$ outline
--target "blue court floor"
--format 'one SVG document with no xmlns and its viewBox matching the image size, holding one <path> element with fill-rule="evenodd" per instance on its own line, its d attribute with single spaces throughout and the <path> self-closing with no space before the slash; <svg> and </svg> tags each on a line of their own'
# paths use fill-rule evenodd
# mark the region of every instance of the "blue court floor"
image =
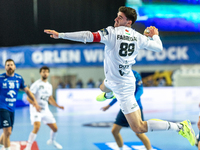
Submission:
<svg viewBox="0 0 200 150">
<path fill-rule="evenodd" d="M 53 113 L 57 121 L 58 128 L 57 141 L 62 145 L 64 150 L 111 150 L 115 148 L 108 148 L 110 147 L 115 147 L 114 139 L 111 133 L 111 127 L 98 127 L 82 126 L 85 124 L 99 125 L 103 126 L 107 124 L 114 121 L 117 113 L 102 112 L 98 113 L 68 113 L 67 111 L 57 110 L 58 109 L 50 105 L 50 109 Z M 153 147 L 158 150 L 197 150 L 196 146 L 191 146 L 188 141 L 177 133 L 172 131 L 159 131 L 153 132 L 146 133 L 150 140 Z M 32 128 L 29 117 L 29 107 L 24 107 L 22 108 L 17 108 L 15 114 L 15 123 L 12 135 L 11 136 L 11 141 L 27 141 L 29 134 L 32 130 Z M 173 121 L 181 121 L 189 119 L 194 123 L 193 126 L 195 132 L 198 133 L 197 125 L 196 124 L 198 120 L 198 113 L 199 113 L 197 109 L 193 110 L 191 107 L 190 111 L 172 111 L 150 112 L 144 112 L 145 121 L 152 118 L 156 118 L 163 119 Z M 140 140 L 137 138 L 130 128 L 123 128 L 121 131 L 122 136 L 124 141 L 127 146 L 127 150 L 145 150 L 141 144 Z M 42 124 L 36 140 L 40 150 L 56 150 L 53 146 L 46 145 L 46 142 L 49 138 L 50 129 L 46 125 Z"/>
</svg>

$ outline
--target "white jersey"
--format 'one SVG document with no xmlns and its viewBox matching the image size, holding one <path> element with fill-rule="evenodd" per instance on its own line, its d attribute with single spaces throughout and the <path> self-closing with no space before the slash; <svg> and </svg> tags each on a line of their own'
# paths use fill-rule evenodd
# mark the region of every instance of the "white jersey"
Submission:
<svg viewBox="0 0 200 150">
<path fill-rule="evenodd" d="M 52 94 L 52 85 L 47 81 L 48 82 L 44 82 L 40 79 L 36 81 L 31 85 L 30 89 L 31 91 L 34 95 L 38 103 L 38 104 L 41 108 L 42 109 L 41 112 L 46 111 L 50 110 L 49 109 L 48 106 L 48 102 L 49 98 Z M 30 106 L 30 112 L 34 113 L 35 112 L 36 112 L 35 106 L 34 108 L 31 104 Z"/>
<path fill-rule="evenodd" d="M 135 82 L 135 79 L 133 74 L 131 70 L 132 70 L 132 66 L 135 62 L 135 59 L 140 49 L 148 48 L 148 50 L 157 51 L 161 51 L 162 49 L 162 44 L 160 40 L 159 36 L 153 36 L 153 40 L 151 40 L 145 36 L 139 33 L 133 29 L 125 26 L 115 27 L 116 28 L 109 26 L 111 27 L 108 27 L 98 31 L 101 37 L 101 38 L 100 42 L 105 44 L 105 52 L 104 69 L 105 75 L 107 80 L 112 81 L 116 83 L 121 83 L 122 81 L 126 83 L 131 83 Z"/>
</svg>

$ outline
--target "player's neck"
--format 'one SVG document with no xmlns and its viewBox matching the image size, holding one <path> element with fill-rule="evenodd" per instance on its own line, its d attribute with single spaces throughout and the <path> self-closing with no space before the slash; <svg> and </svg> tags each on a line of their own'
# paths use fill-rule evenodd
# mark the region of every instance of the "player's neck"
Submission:
<svg viewBox="0 0 200 150">
<path fill-rule="evenodd" d="M 9 75 L 6 71 L 6 75 L 10 77 L 13 77 L 14 75 L 14 73 L 10 74 Z"/>
<path fill-rule="evenodd" d="M 45 79 L 41 78 L 41 79 L 43 82 L 47 82 L 47 79 Z"/>
</svg>

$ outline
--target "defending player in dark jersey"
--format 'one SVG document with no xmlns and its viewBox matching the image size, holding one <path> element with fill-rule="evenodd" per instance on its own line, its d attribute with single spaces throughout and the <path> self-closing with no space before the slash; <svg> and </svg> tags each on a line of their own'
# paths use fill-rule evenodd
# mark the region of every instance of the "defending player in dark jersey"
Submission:
<svg viewBox="0 0 200 150">
<path fill-rule="evenodd" d="M 0 148 L 5 147 L 5 150 L 10 150 L 10 135 L 11 135 L 14 123 L 14 116 L 15 106 L 17 98 L 18 90 L 21 89 L 25 91 L 28 96 L 33 102 L 34 105 L 38 112 L 39 110 L 40 112 L 40 108 L 32 93 L 31 93 L 29 89 L 25 84 L 23 79 L 22 76 L 16 73 L 14 73 L 16 67 L 14 62 L 12 59 L 8 59 L 5 63 L 5 67 L 6 73 L 0 74 L 0 129 L 3 129 L 3 132 L 0 138 Z"/>
</svg>

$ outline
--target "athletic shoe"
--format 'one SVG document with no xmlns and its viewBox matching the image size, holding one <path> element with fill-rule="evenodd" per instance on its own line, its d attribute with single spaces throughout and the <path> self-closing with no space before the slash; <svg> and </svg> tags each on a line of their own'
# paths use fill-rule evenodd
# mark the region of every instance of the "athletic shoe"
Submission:
<svg viewBox="0 0 200 150">
<path fill-rule="evenodd" d="M 58 149 L 63 149 L 63 148 L 60 144 L 55 141 L 52 141 L 50 138 L 47 142 L 47 145 L 53 145 Z"/>
<path fill-rule="evenodd" d="M 4 148 L 4 145 L 0 144 L 0 150 Z"/>
<path fill-rule="evenodd" d="M 194 131 L 192 128 L 191 123 L 189 120 L 185 120 L 185 121 L 179 123 L 183 125 L 183 127 L 179 132 L 179 134 L 188 139 L 188 140 L 193 147 L 195 144 L 196 139 Z"/>
<path fill-rule="evenodd" d="M 195 145 L 198 147 L 199 138 L 199 134 L 196 135 Z"/>
<path fill-rule="evenodd" d="M 115 98 L 114 94 L 113 97 L 109 98 L 106 98 L 105 96 L 105 92 L 102 93 L 96 97 L 96 100 L 99 101 L 105 101 L 107 99 L 114 99 Z"/>
</svg>

